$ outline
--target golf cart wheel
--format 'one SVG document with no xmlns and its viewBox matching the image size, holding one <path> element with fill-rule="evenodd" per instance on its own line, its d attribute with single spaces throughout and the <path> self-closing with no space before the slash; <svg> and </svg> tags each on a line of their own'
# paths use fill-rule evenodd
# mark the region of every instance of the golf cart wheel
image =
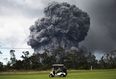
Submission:
<svg viewBox="0 0 116 79">
<path fill-rule="evenodd" d="M 49 76 L 50 77 L 54 77 L 51 73 Z"/>
<path fill-rule="evenodd" d="M 65 77 L 65 75 L 63 74 L 61 74 L 61 77 Z"/>
</svg>

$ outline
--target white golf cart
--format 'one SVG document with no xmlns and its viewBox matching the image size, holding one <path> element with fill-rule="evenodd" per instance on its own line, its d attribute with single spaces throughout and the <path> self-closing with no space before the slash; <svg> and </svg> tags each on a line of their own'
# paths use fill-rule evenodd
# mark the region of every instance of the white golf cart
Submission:
<svg viewBox="0 0 116 79">
<path fill-rule="evenodd" d="M 62 77 L 66 77 L 67 75 L 67 71 L 66 67 L 62 64 L 53 64 L 52 66 L 52 70 L 49 75 L 49 77 L 56 77 L 57 76 Z"/>
</svg>

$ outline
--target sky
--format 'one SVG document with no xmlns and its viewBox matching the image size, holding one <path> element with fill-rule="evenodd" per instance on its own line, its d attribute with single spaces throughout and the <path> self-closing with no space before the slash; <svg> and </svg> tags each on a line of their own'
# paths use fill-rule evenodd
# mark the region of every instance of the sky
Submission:
<svg viewBox="0 0 116 79">
<path fill-rule="evenodd" d="M 91 50 L 99 53 L 103 52 L 107 52 L 111 50 L 116 48 L 116 30 L 115 32 L 116 26 L 116 9 L 115 11 L 116 5 L 116 0 L 0 0 L 0 51 L 4 52 L 2 53 L 4 54 L 0 54 L 0 61 L 1 61 L 5 62 L 9 60 L 10 56 L 9 51 L 11 50 L 9 49 L 17 48 L 15 52 L 16 57 L 19 59 L 21 59 L 22 51 L 26 51 L 26 50 L 30 51 L 30 55 L 31 54 L 34 52 L 32 48 L 31 50 L 31 47 L 27 45 L 27 41 L 29 34 L 29 27 L 34 24 L 35 21 L 43 16 L 44 16 L 43 11 L 43 10 L 49 3 L 53 1 L 62 2 L 68 2 L 68 3 L 76 5 L 78 7 L 89 14 L 91 21 L 90 29 L 87 36 L 84 41 L 83 40 L 80 44 L 80 46 L 84 46 Z M 3 49 L 6 48 L 8 49 Z"/>
</svg>

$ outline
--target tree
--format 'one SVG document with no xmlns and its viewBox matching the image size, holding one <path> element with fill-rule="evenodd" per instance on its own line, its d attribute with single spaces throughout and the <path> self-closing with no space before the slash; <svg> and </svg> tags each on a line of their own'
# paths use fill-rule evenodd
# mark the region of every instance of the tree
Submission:
<svg viewBox="0 0 116 79">
<path fill-rule="evenodd" d="M 74 53 L 69 53 L 67 56 L 68 60 L 69 58 L 68 63 L 69 61 L 71 65 L 70 66 L 74 69 L 78 68 L 77 67 L 78 62 L 77 64 L 78 59 L 77 55 Z"/>
<path fill-rule="evenodd" d="M 111 68 L 116 68 L 116 49 L 112 50 L 108 53 L 110 54 L 110 58 Z"/>
<path fill-rule="evenodd" d="M 64 58 L 66 55 L 65 49 L 61 48 L 63 47 L 58 47 L 58 48 L 53 50 L 52 52 L 52 56 L 54 56 L 56 61 L 56 63 L 64 63 Z"/>
<path fill-rule="evenodd" d="M 19 60 L 18 59 L 14 65 L 15 69 L 19 70 L 23 69 L 23 61 Z"/>
<path fill-rule="evenodd" d="M 10 50 L 10 54 L 11 56 L 10 61 L 11 59 L 11 65 L 15 64 L 16 63 L 16 59 L 15 54 L 14 55 L 15 50 Z"/>
<path fill-rule="evenodd" d="M 39 56 L 40 56 L 39 52 L 38 54 L 34 54 L 29 58 L 31 62 L 31 69 L 36 70 L 40 70 L 42 68 L 42 64 L 41 64 Z"/>
<path fill-rule="evenodd" d="M 38 66 L 41 65 L 42 66 L 41 69 L 45 69 L 43 70 L 51 68 L 51 66 L 54 62 L 55 64 L 55 57 L 51 55 L 49 51 L 47 50 L 46 50 L 41 54 L 37 54 L 39 59 L 35 61 L 39 62 Z"/>
<path fill-rule="evenodd" d="M 11 69 L 11 65 L 10 61 L 8 61 L 6 67 L 5 65 L 5 70 L 10 70 Z"/>
<path fill-rule="evenodd" d="M 95 68 L 97 67 L 97 61 L 95 55 L 94 55 L 90 52 L 87 56 L 87 60 L 88 66 L 87 64 L 88 68 L 94 67 L 92 68 Z"/>
<path fill-rule="evenodd" d="M 102 69 L 103 68 L 108 68 L 109 69 L 116 68 L 116 61 L 115 63 L 116 59 L 116 56 L 115 55 L 111 53 L 106 53 L 108 54 L 104 54 L 104 55 L 99 62 L 101 63 L 99 63 Z"/>
<path fill-rule="evenodd" d="M 104 56 L 103 55 L 99 61 L 99 67 L 103 69 L 104 67 L 105 69 L 106 64 L 104 60 Z"/>
<path fill-rule="evenodd" d="M 23 54 L 21 57 L 25 60 L 29 58 L 29 51 L 24 51 L 22 52 Z"/>
<path fill-rule="evenodd" d="M 30 65 L 31 63 L 29 57 L 29 51 L 25 51 L 21 52 L 24 54 L 21 56 L 23 58 L 22 65 L 23 63 L 23 68 L 27 70 L 30 69 L 31 66 Z"/>
<path fill-rule="evenodd" d="M 3 71 L 4 70 L 3 65 L 2 61 L 1 63 L 0 61 L 0 71 Z"/>
</svg>

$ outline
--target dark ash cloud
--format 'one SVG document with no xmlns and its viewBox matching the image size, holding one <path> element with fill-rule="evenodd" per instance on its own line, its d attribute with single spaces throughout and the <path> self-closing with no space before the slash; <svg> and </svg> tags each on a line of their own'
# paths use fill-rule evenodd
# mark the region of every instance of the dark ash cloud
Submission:
<svg viewBox="0 0 116 79">
<path fill-rule="evenodd" d="M 38 51 L 46 49 L 49 50 L 56 49 L 60 47 L 64 48 L 65 49 L 71 49 L 73 47 L 78 48 L 78 43 L 84 40 L 86 36 L 89 29 L 90 23 L 90 19 L 87 13 L 85 12 L 84 12 L 74 5 L 71 5 L 67 3 L 61 3 L 53 2 L 50 4 L 44 9 L 45 17 L 44 16 L 41 20 L 37 20 L 34 25 L 30 27 L 30 34 L 28 43 L 35 51 L 36 52 L 40 52 Z"/>
</svg>

